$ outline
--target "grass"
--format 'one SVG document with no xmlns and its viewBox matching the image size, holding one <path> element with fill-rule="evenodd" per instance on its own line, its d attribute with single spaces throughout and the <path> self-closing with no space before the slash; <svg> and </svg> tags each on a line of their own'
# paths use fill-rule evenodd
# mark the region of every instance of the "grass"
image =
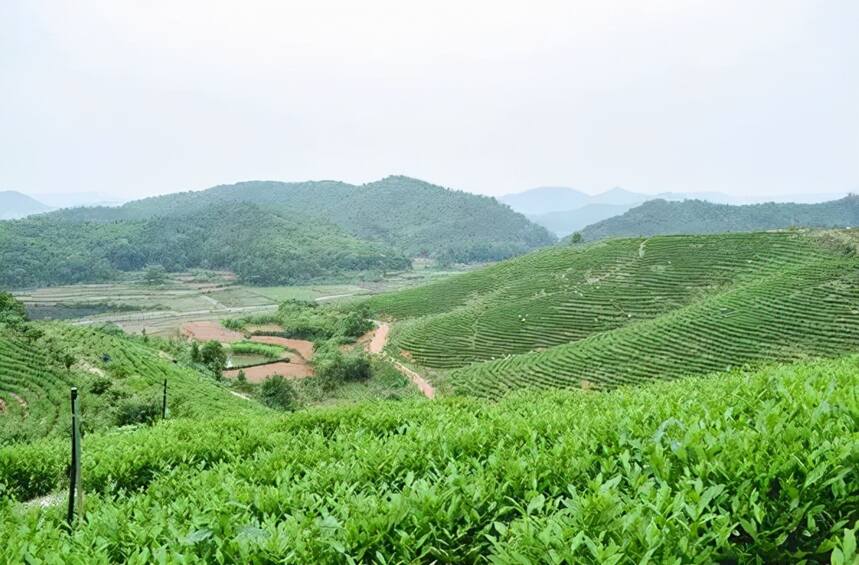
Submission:
<svg viewBox="0 0 859 565">
<path fill-rule="evenodd" d="M 282 358 L 286 348 L 276 345 L 259 343 L 248 341 L 240 341 L 229 345 L 230 350 L 235 354 L 254 355 L 266 358 L 272 360 Z"/>
<path fill-rule="evenodd" d="M 447 387 L 456 393 L 495 397 L 520 388 L 612 387 L 692 374 L 703 374 L 762 361 L 838 355 L 859 349 L 859 258 L 842 247 L 831 246 L 815 234 L 786 232 L 711 236 L 677 236 L 614 240 L 593 245 L 561 247 L 539 252 L 425 286 L 368 299 L 375 314 L 401 320 L 392 336 L 393 350 L 420 367 L 442 372 Z"/>
<path fill-rule="evenodd" d="M 227 409 L 215 421 L 178 420 L 127 433 L 88 435 L 84 441 L 83 476 L 87 493 L 87 517 L 67 536 L 63 503 L 42 510 L 9 501 L 9 496 L 25 499 L 62 489 L 68 442 L 51 440 L 0 450 L 0 484 L 8 497 L 0 505 L 0 530 L 4 531 L 4 554 L 9 561 L 106 562 L 147 563 L 155 561 L 342 563 L 346 562 L 583 563 L 840 562 L 853 563 L 859 507 L 859 395 L 859 361 L 856 357 L 620 389 L 606 394 L 566 391 L 512 395 L 497 403 L 478 399 L 449 398 L 436 401 L 380 402 L 302 412 L 282 417 L 237 416 Z"/>
</svg>

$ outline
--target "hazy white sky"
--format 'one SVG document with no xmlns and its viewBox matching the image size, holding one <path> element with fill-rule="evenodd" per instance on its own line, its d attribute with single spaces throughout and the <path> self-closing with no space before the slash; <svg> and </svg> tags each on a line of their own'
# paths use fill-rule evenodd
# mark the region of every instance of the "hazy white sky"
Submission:
<svg viewBox="0 0 859 565">
<path fill-rule="evenodd" d="M 0 188 L 32 193 L 98 191 L 126 198 L 251 179 L 339 179 L 359 183 L 394 174 L 407 174 L 452 187 L 497 195 L 542 185 L 568 185 L 591 192 L 616 186 L 647 192 L 713 190 L 737 195 L 858 190 L 859 178 L 859 3 L 855 0 L 715 0 L 544 1 L 454 0 L 410 1 L 2 0 L 0 4 Z"/>
</svg>

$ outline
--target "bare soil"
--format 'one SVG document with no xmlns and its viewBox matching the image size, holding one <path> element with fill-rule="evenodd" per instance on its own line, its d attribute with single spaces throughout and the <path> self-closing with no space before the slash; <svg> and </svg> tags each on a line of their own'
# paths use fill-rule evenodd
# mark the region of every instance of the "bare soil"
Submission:
<svg viewBox="0 0 859 565">
<path fill-rule="evenodd" d="M 262 383 L 268 378 L 275 375 L 280 375 L 289 379 L 300 379 L 312 376 L 313 372 L 312 368 L 305 363 L 293 362 L 276 362 L 269 364 L 243 369 L 248 382 L 255 383 Z M 224 376 L 232 379 L 238 377 L 239 369 L 224 371 Z"/>
<path fill-rule="evenodd" d="M 369 344 L 369 348 L 368 349 L 371 354 L 380 354 L 386 345 L 390 329 L 389 324 L 381 322 L 375 331 Z"/>
<path fill-rule="evenodd" d="M 214 340 L 223 343 L 231 343 L 243 340 L 245 336 L 238 332 L 226 329 L 218 321 L 197 321 L 187 323 L 182 326 L 182 334 L 188 337 L 202 342 Z"/>
</svg>

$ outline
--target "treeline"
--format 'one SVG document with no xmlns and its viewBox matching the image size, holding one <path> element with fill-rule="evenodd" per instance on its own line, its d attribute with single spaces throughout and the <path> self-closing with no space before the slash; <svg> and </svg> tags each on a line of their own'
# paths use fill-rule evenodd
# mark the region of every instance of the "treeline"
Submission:
<svg viewBox="0 0 859 565">
<path fill-rule="evenodd" d="M 392 176 L 379 181 L 359 186 L 333 181 L 294 183 L 255 181 L 215 187 L 204 191 L 178 193 L 136 201 L 117 208 L 83 208 L 59 211 L 47 216 L 59 220 L 108 222 L 120 220 L 148 220 L 153 218 L 200 213 L 214 205 L 251 203 L 294 219 L 310 219 L 335 224 L 354 237 L 386 245 L 409 257 L 429 257 L 445 262 L 476 262 L 500 260 L 554 243 L 555 237 L 546 230 L 492 198 L 449 189 L 403 176 Z"/>
<path fill-rule="evenodd" d="M 317 220 L 307 220 L 268 210 L 251 203 L 213 205 L 190 214 L 155 217 L 147 220 L 75 221 L 62 216 L 42 215 L 31 219 L 0 223 L 0 286 L 13 288 L 110 280 L 122 272 L 140 270 L 151 264 L 160 264 L 169 272 L 196 268 L 227 269 L 236 272 L 242 281 L 251 284 L 292 284 L 333 277 L 349 272 L 402 270 L 410 267 L 410 261 L 406 256 L 380 244 L 358 240 L 335 225 Z"/>
<path fill-rule="evenodd" d="M 715 204 L 698 200 L 688 200 L 680 202 L 670 202 L 663 200 L 653 200 L 630 210 L 623 214 L 588 226 L 581 233 L 584 239 L 589 241 L 612 237 L 625 237 L 682 234 L 706 234 L 761 231 L 794 227 L 840 228 L 859 226 L 859 196 L 851 195 L 839 200 L 815 204 L 771 203 L 748 205 L 731 205 Z"/>
</svg>

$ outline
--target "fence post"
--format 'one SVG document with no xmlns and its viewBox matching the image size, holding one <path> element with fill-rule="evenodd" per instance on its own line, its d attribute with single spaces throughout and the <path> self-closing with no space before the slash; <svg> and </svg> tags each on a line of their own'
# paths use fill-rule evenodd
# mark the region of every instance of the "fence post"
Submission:
<svg viewBox="0 0 859 565">
<path fill-rule="evenodd" d="M 78 496 L 78 505 L 81 510 L 83 507 L 83 494 L 80 485 L 80 470 L 81 466 L 80 457 L 80 422 L 78 402 L 78 391 L 76 387 L 71 387 L 71 407 L 72 417 L 71 438 L 72 442 L 71 449 L 71 462 L 69 475 L 70 481 L 67 520 L 70 528 L 73 522 L 75 511 L 75 501 L 76 493 Z"/>
<path fill-rule="evenodd" d="M 166 419 L 167 409 L 167 379 L 165 379 L 163 384 L 162 407 L 162 420 Z"/>
</svg>

